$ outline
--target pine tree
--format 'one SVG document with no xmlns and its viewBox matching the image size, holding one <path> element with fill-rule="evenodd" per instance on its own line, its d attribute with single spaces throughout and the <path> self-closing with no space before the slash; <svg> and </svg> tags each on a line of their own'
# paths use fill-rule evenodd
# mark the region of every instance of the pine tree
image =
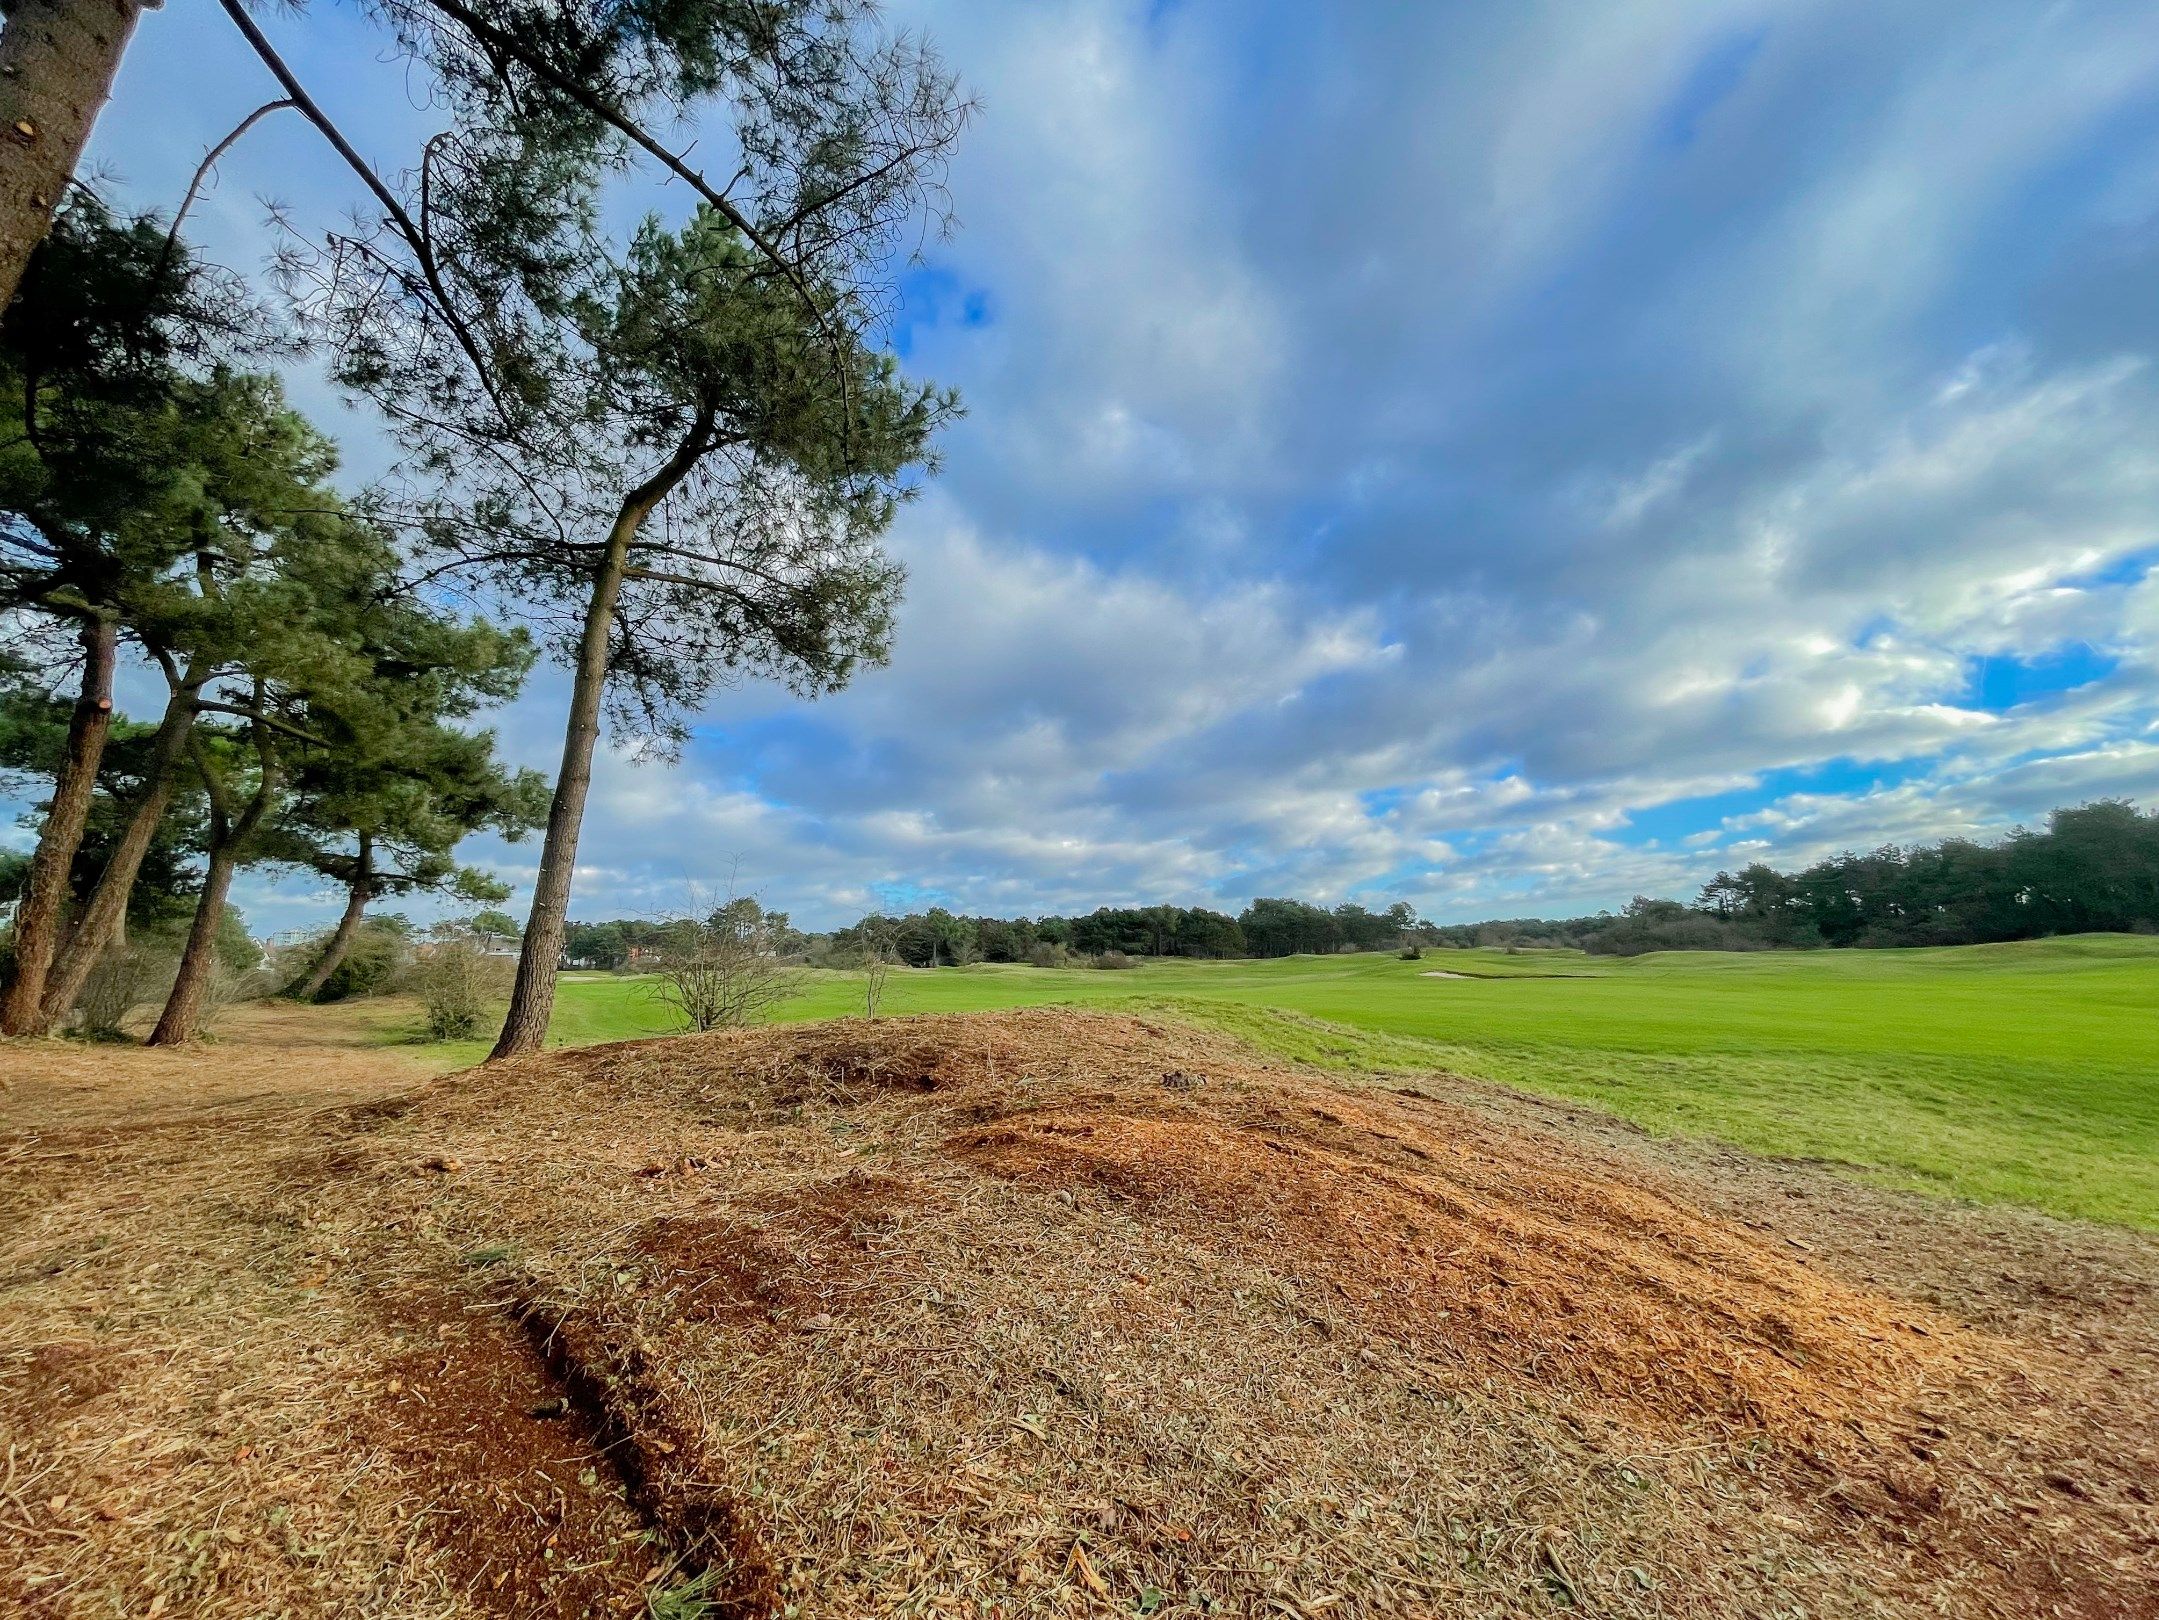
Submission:
<svg viewBox="0 0 2159 1620">
<path fill-rule="evenodd" d="M 215 422 L 232 404 L 203 370 L 222 348 L 256 336 L 253 311 L 152 220 L 115 218 L 94 196 L 77 195 L 35 258 L 30 275 L 0 326 L 0 611 L 50 667 L 79 670 L 78 687 L 17 923 L 12 973 L 0 1003 L 0 1029 L 16 1034 L 50 1027 L 42 1009 L 60 937 L 67 887 L 113 721 L 113 683 L 122 648 L 167 574 L 225 514 L 218 479 L 203 464 L 206 453 L 230 463 L 230 422 Z"/>
</svg>

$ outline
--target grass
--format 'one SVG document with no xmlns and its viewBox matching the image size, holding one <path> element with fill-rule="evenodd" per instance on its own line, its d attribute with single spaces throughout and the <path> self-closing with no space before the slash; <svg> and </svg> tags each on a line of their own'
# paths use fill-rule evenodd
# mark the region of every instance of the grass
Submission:
<svg viewBox="0 0 2159 1620">
<path fill-rule="evenodd" d="M 1436 952 L 1415 963 L 1379 955 L 1223 963 L 1150 962 L 1130 971 L 1044 970 L 1008 966 L 893 972 L 884 1001 L 887 1013 L 956 1012 L 1025 1005 L 1146 1003 L 1243 1035 L 1275 1053 L 1342 1070 L 1443 1068 L 1601 1107 L 1656 1131 L 1717 1138 L 1760 1153 L 1847 1162 L 1898 1185 L 2145 1227 L 2159 1227 L 2159 939 L 2084 935 L 2060 940 L 1935 950 L 1733 954 L 1671 953 L 1618 961 L 1562 952 Z M 668 1033 L 668 1014 L 639 979 L 565 974 L 551 1039 L 569 1046 Z M 861 985 L 851 974 L 815 973 L 783 1016 L 803 1020 L 860 1011 Z M 1480 975 L 1465 980 L 1428 977 L 1434 970 Z"/>
</svg>

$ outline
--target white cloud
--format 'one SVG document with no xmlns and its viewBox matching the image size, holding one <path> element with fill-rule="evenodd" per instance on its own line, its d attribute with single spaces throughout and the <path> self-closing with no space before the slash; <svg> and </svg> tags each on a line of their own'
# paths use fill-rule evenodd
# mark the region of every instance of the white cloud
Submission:
<svg viewBox="0 0 2159 1620">
<path fill-rule="evenodd" d="M 988 321 L 920 330 L 910 363 L 967 394 L 944 477 L 895 534 L 912 576 L 893 666 L 807 712 L 769 689 L 723 694 L 679 770 L 602 763 L 578 909 L 641 910 L 740 855 L 752 881 L 812 919 L 833 920 L 895 882 L 980 910 L 1396 889 L 1440 912 L 1567 910 L 1689 888 L 1721 862 L 2005 827 L 2093 793 L 2158 793 L 2159 587 L 2125 565 L 2159 548 L 2159 386 L 2148 280 L 2079 281 L 2159 228 L 2159 24 L 2142 5 L 1742 0 L 1596 9 L 1544 4 L 1351 9 L 924 0 L 894 18 L 928 24 L 985 103 L 950 180 L 963 235 L 930 257 L 988 304 Z M 1993 714 L 1966 696 L 1976 659 L 2041 659 L 2065 647 L 2088 651 L 2101 678 Z M 559 740 L 560 679 L 548 677 L 502 723 L 509 752 L 541 764 Z M 1646 842 L 1646 810 L 1752 791 L 1760 803 Z M 1895 785 L 1793 793 L 1788 775 L 1842 759 Z M 164 182 L 171 156 L 140 123 L 126 155 Z M 286 177 L 235 161 L 220 206 Z M 144 32 L 210 28 L 172 10 Z"/>
</svg>

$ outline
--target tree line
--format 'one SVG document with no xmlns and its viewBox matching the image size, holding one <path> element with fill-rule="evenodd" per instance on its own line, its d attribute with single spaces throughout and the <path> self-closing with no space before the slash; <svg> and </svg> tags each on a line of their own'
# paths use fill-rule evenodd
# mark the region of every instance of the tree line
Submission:
<svg viewBox="0 0 2159 1620">
<path fill-rule="evenodd" d="M 37 1034 L 63 1023 L 131 923 L 184 901 L 186 935 L 155 1042 L 187 1040 L 198 1027 L 235 872 L 251 864 L 311 868 L 347 889 L 345 914 L 296 991 L 322 988 L 381 896 L 432 888 L 499 901 L 506 887 L 455 862 L 456 844 L 481 827 L 543 839 L 499 1056 L 536 1048 L 547 1026 L 594 752 L 604 729 L 665 755 L 716 684 L 761 675 L 814 697 L 886 657 L 902 573 L 881 542 L 957 401 L 900 373 L 886 338 L 895 249 L 940 218 L 940 167 L 970 110 L 933 51 L 885 31 L 859 0 L 687 0 L 661 7 L 533 7 L 520 0 L 371 0 L 386 51 L 428 82 L 437 125 L 408 152 L 364 153 L 237 0 L 221 10 L 261 66 L 266 98 L 215 145 L 169 212 L 124 215 L 74 173 L 141 8 L 130 0 L 20 0 L 0 31 L 0 297 L 0 647 L 10 662 L 0 768 L 47 783 L 9 935 L 0 1029 Z M 275 138 L 322 143 L 352 179 L 356 209 L 331 228 L 271 214 L 269 289 L 203 259 L 186 238 L 187 213 L 234 143 Z M 376 413 L 398 454 L 392 472 L 358 493 L 339 487 L 334 445 L 283 399 L 275 368 L 304 357 Z M 476 717 L 510 697 L 543 653 L 572 673 L 561 758 L 550 779 L 503 768 Z M 633 175 L 680 185 L 696 204 L 678 224 L 623 209 L 617 186 Z M 117 712 L 123 671 L 163 690 L 156 713 Z M 697 150 L 725 152 L 724 171 L 707 174 Z"/>
<path fill-rule="evenodd" d="M 1454 946 L 1552 945 L 1623 956 L 1662 950 L 1726 950 L 1938 946 L 2002 942 L 2071 933 L 2159 931 L 2159 812 L 2140 812 L 2127 800 L 2103 800 L 2051 812 L 2042 829 L 2019 829 L 1993 844 L 1960 839 L 1837 854 L 1790 873 L 1759 862 L 1716 874 L 1691 902 L 1638 896 L 1620 912 L 1562 920 L 1520 919 L 1430 929 L 1434 942 Z"/>
<path fill-rule="evenodd" d="M 617 969 L 663 961 L 694 948 L 704 929 L 753 932 L 770 955 L 847 967 L 873 957 L 922 968 L 990 963 L 1116 963 L 1141 957 L 1218 959 L 1438 948 L 1559 947 L 1623 956 L 1665 950 L 1735 950 L 1958 945 L 2090 932 L 2159 931 L 2159 812 L 2143 813 L 2126 801 L 2105 800 L 2052 812 L 2042 830 L 2018 829 L 1994 844 L 1959 839 L 1838 854 L 1788 874 L 1761 862 L 1715 874 L 1692 903 L 1639 895 L 1620 911 L 1563 919 L 1521 918 L 1446 925 L 1422 920 L 1408 901 L 1373 910 L 1353 901 L 1326 907 L 1293 899 L 1257 898 L 1236 914 L 1181 906 L 1103 907 L 1082 915 L 1001 918 L 960 914 L 939 906 L 901 915 L 873 914 L 829 933 L 807 933 L 750 899 L 735 899 L 709 917 L 569 924 L 565 960 L 572 966 Z"/>
<path fill-rule="evenodd" d="M 939 906 L 894 917 L 878 913 L 828 933 L 806 933 L 793 925 L 788 912 L 763 910 L 753 898 L 731 900 L 711 917 L 571 922 L 565 934 L 564 962 L 569 966 L 614 969 L 665 959 L 695 946 L 701 931 L 722 924 L 737 934 L 754 926 L 769 951 L 818 963 L 854 964 L 871 955 L 915 967 L 963 966 L 981 962 L 1047 965 L 1154 957 L 1221 959 L 1322 952 L 1396 949 L 1430 935 L 1406 901 L 1376 912 L 1354 902 L 1325 908 L 1290 899 L 1256 899 L 1235 916 L 1209 909 L 1164 905 L 1135 908 L 1102 907 L 1080 916 L 1003 917 L 959 915 Z"/>
</svg>

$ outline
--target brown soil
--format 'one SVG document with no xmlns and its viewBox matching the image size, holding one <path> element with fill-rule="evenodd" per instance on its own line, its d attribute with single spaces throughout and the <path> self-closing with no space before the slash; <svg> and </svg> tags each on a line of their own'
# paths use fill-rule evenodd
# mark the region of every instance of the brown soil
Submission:
<svg viewBox="0 0 2159 1620">
<path fill-rule="evenodd" d="M 1822 1170 L 1652 1142 L 1603 1118 L 1442 1076 L 1356 1088 L 1267 1063 L 1228 1041 L 1148 1020 L 1048 1011 L 821 1025 L 555 1053 L 428 1083 L 315 1014 L 272 1014 L 221 1047 L 179 1056 L 31 1043 L 0 1048 L 0 1163 L 0 1600 L 32 1613 L 633 1614 L 654 1598 L 717 1616 L 913 1614 L 1896 1615 L 2125 1616 L 2159 1611 L 2159 1246 L 2128 1233 L 1881 1194 Z"/>
</svg>

